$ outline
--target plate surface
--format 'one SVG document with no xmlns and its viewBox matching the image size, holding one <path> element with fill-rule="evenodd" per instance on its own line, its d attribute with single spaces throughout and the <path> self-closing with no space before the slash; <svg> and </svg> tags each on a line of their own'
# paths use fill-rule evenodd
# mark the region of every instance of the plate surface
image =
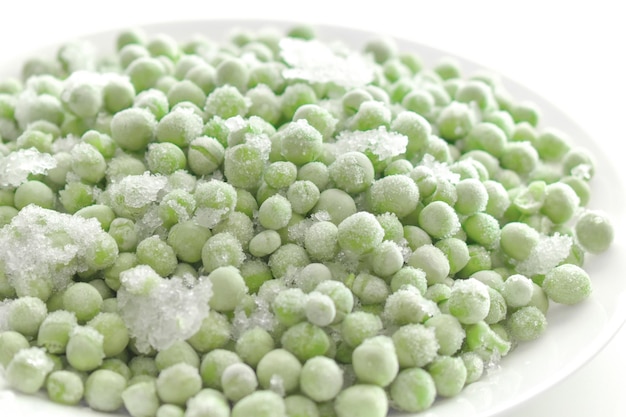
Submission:
<svg viewBox="0 0 626 417">
<path fill-rule="evenodd" d="M 626 268 L 625 245 L 623 234 L 625 224 L 626 182 L 617 167 L 616 158 L 603 150 L 593 137 L 579 128 L 569 117 L 543 98 L 527 88 L 501 76 L 502 82 L 514 98 L 533 101 L 541 108 L 543 125 L 555 127 L 570 135 L 575 144 L 584 146 L 592 153 L 596 161 L 596 174 L 592 181 L 592 200 L 588 207 L 603 210 L 612 218 L 616 232 L 616 239 L 610 250 L 599 256 L 588 256 L 584 267 L 592 278 L 594 289 L 592 296 L 581 304 L 571 307 L 553 304 L 548 314 L 548 330 L 539 340 L 521 345 L 501 362 L 500 367 L 491 370 L 479 381 L 466 387 L 460 395 L 452 399 L 438 400 L 430 410 L 418 415 L 426 417 L 489 417 L 498 415 L 529 399 L 566 378 L 588 361 L 605 346 L 626 319 L 626 281 L 620 278 Z M 142 27 L 150 34 L 167 33 L 180 40 L 189 40 L 196 34 L 202 34 L 218 40 L 223 39 L 235 28 L 259 29 L 268 27 L 281 28 L 289 27 L 290 23 L 247 20 L 217 20 L 165 23 Z M 110 414 L 97 413 L 85 408 L 59 406 L 46 400 L 44 394 L 37 397 L 17 395 L 5 388 L 0 374 L 0 409 L 7 415 L 19 415 L 31 417 L 85 417 Z M 336 26 L 315 26 L 320 39 L 339 40 L 358 48 L 377 34 Z M 429 67 L 450 53 L 398 38 L 398 45 L 401 50 L 417 52 Z M 48 46 L 38 51 L 27 51 L 23 55 L 0 64 L 0 76 L 16 75 L 24 59 L 37 55 L 54 53 L 56 46 Z M 117 30 L 80 37 L 91 42 L 106 54 L 112 52 Z M 455 55 L 465 76 L 483 69 L 480 65 Z"/>
</svg>

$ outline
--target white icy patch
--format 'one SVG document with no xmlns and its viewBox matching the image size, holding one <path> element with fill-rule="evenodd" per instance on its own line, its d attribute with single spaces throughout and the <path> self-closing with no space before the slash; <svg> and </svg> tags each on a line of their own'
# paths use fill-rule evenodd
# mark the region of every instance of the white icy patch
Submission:
<svg viewBox="0 0 626 417">
<path fill-rule="evenodd" d="M 291 38 L 285 38 L 280 41 L 280 55 L 288 66 L 283 72 L 283 76 L 287 79 L 298 79 L 318 83 L 331 83 L 348 88 L 360 87 L 369 83 L 374 80 L 374 65 L 363 56 L 355 52 L 351 52 L 344 54 L 317 40 L 306 40 Z"/>
<path fill-rule="evenodd" d="M 530 277 L 537 274 L 545 274 L 555 267 L 569 255 L 573 241 L 571 237 L 564 235 L 557 234 L 550 236 L 542 236 L 537 244 L 533 249 L 528 258 L 516 265 L 515 270 L 519 273 Z"/>
<path fill-rule="evenodd" d="M 356 151 L 364 153 L 370 153 L 378 157 L 380 161 L 405 153 L 408 142 L 407 136 L 394 132 L 389 132 L 383 125 L 379 128 L 365 131 L 342 131 L 337 137 L 334 146 L 337 155 L 352 151 Z"/>
<path fill-rule="evenodd" d="M 28 288 L 35 282 L 48 283 L 56 290 L 65 288 L 71 280 L 74 274 L 88 269 L 85 258 L 89 251 L 94 249 L 102 234 L 106 233 L 95 218 L 87 219 L 46 209 L 33 205 L 29 205 L 21 210 L 8 225 L 0 229 L 0 264 L 4 264 L 5 272 L 10 284 L 15 288 Z"/>
<path fill-rule="evenodd" d="M 440 179 L 446 180 L 453 184 L 459 183 L 460 179 L 460 174 L 451 171 L 449 166 L 447 163 L 443 163 L 436 160 L 435 157 L 429 154 L 425 154 L 422 159 L 418 165 L 423 166 L 429 168 L 433 172 L 434 176 Z"/>
<path fill-rule="evenodd" d="M 158 200 L 159 193 L 167 184 L 167 177 L 160 175 L 151 175 L 148 171 L 141 175 L 130 175 L 125 177 L 118 182 L 113 183 L 109 188 L 109 193 L 113 199 L 121 199 L 125 206 L 132 208 L 142 208 Z"/>
<path fill-rule="evenodd" d="M 56 167 L 57 163 L 56 159 L 49 154 L 40 152 L 33 147 L 28 149 L 21 149 L 11 153 L 5 157 L 0 157 L 0 187 L 16 187 L 25 182 L 30 174 L 46 174 L 48 170 Z"/>
<path fill-rule="evenodd" d="M 151 347 L 157 350 L 163 350 L 172 345 L 175 341 L 188 339 L 198 331 L 202 322 L 209 314 L 209 301 L 213 293 L 210 280 L 205 276 L 199 277 L 192 289 L 189 285 L 189 281 L 177 276 L 168 279 L 162 278 L 150 267 L 146 265 L 140 265 L 120 273 L 120 281 L 122 285 L 117 294 L 118 308 L 131 336 L 135 338 L 138 351 L 142 353 L 148 353 Z"/>
</svg>

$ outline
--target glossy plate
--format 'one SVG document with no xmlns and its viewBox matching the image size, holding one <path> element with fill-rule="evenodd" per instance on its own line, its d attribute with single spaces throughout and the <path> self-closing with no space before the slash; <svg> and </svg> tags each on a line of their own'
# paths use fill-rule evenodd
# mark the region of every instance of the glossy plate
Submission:
<svg viewBox="0 0 626 417">
<path fill-rule="evenodd" d="M 585 267 L 593 279 L 594 292 L 591 297 L 577 306 L 561 306 L 553 304 L 548 314 L 548 330 L 539 340 L 520 345 L 495 368 L 490 370 L 481 380 L 466 387 L 460 395 L 452 399 L 438 400 L 432 408 L 417 415 L 424 417 L 489 417 L 503 414 L 566 378 L 596 355 L 610 340 L 626 319 L 626 281 L 621 276 L 626 269 L 625 244 L 623 234 L 625 223 L 626 183 L 613 156 L 603 150 L 602 144 L 581 129 L 566 115 L 536 93 L 502 75 L 502 83 L 515 99 L 532 101 L 540 107 L 544 125 L 557 128 L 570 135 L 575 144 L 585 146 L 594 156 L 597 164 L 596 174 L 592 181 L 592 200 L 588 207 L 605 211 L 612 219 L 616 232 L 616 239 L 610 250 L 600 256 L 588 256 Z M 291 23 L 247 20 L 209 20 L 156 24 L 143 27 L 148 34 L 167 33 L 182 41 L 191 39 L 194 35 L 201 34 L 217 40 L 226 39 L 233 29 L 289 28 Z M 29 417 L 86 417 L 111 414 L 96 413 L 84 407 L 64 407 L 49 402 L 43 393 L 35 397 L 19 395 L 7 390 L 0 374 L 0 414 Z M 357 49 L 377 34 L 335 26 L 315 26 L 320 39 L 339 40 Z M 397 39 L 400 50 L 417 52 L 430 67 L 444 57 L 454 55 L 418 43 Z M 23 55 L 0 64 L 0 76 L 17 75 L 21 64 L 28 57 L 53 54 L 58 45 L 50 45 L 37 51 L 26 51 Z M 118 30 L 80 37 L 89 41 L 106 54 L 113 52 L 114 40 Z M 462 57 L 454 56 L 460 64 L 464 74 L 469 75 L 485 68 Z M 394 414 L 408 417 L 412 414 Z"/>
</svg>

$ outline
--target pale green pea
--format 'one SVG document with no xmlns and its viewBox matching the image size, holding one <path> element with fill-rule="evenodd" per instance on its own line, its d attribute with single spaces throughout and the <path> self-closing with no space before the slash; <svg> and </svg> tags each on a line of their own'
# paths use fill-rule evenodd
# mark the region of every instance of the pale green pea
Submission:
<svg viewBox="0 0 626 417">
<path fill-rule="evenodd" d="M 277 389 L 285 394 L 292 393 L 298 388 L 302 366 L 300 362 L 296 356 L 287 350 L 283 349 L 274 349 L 263 356 L 256 367 L 257 376 L 261 387 L 265 389 Z"/>
<path fill-rule="evenodd" d="M 11 302 L 8 308 L 8 312 L 6 317 L 8 329 L 18 332 L 28 338 L 31 339 L 36 337 L 41 326 L 47 315 L 47 308 L 45 302 L 36 297 L 28 296 L 21 296 Z"/>
<path fill-rule="evenodd" d="M 539 162 L 539 156 L 536 150 L 529 142 L 522 141 L 520 142 L 508 142 L 505 147 L 500 157 L 500 162 L 502 167 L 513 171 L 520 175 L 526 175 L 533 171 L 537 166 Z"/>
<path fill-rule="evenodd" d="M 223 314 L 216 311 L 210 310 L 208 315 L 202 322 L 200 327 L 196 333 L 186 341 L 198 352 L 204 353 L 208 352 L 212 350 L 224 347 L 231 339 L 232 335 L 232 326 L 227 317 Z"/>
<path fill-rule="evenodd" d="M 270 390 L 259 390 L 245 397 L 235 404 L 232 410 L 231 417 L 245 417 L 253 415 L 259 417 L 281 417 L 285 415 L 285 404 L 283 398 L 278 394 Z"/>
<path fill-rule="evenodd" d="M 479 212 L 470 216 L 463 222 L 462 226 L 468 238 L 472 241 L 488 248 L 492 248 L 499 244 L 498 243 L 500 238 L 500 227 L 498 221 L 492 216 L 486 213 Z"/>
<path fill-rule="evenodd" d="M 177 363 L 165 369 L 159 373 L 156 382 L 157 393 L 160 399 L 164 402 L 182 406 L 191 398 L 201 390 L 203 380 L 197 367 L 192 366 L 186 363 Z"/>
<path fill-rule="evenodd" d="M 125 408 L 132 417 L 155 417 L 160 404 L 156 389 L 156 383 L 153 381 L 146 381 L 133 384 L 124 389 L 121 396 Z"/>
<path fill-rule="evenodd" d="M 263 156 L 261 150 L 248 144 L 240 144 L 226 149 L 224 160 L 224 174 L 230 183 L 235 187 L 245 189 L 251 191 L 257 189 L 261 181 L 263 172 L 265 167 L 265 161 Z"/>
<path fill-rule="evenodd" d="M 229 85 L 223 85 L 215 88 L 207 97 L 204 108 L 205 116 L 209 118 L 216 116 L 226 119 L 239 115 L 240 116 L 244 116 L 248 112 L 249 102 L 236 87 Z"/>
<path fill-rule="evenodd" d="M 204 106 L 206 99 L 206 95 L 202 88 L 192 81 L 190 80 L 184 79 L 173 83 L 167 90 L 167 97 L 169 104 L 173 107 L 180 103 L 191 103 L 200 108 Z"/>
<path fill-rule="evenodd" d="M 301 322 L 285 330 L 281 338 L 281 343 L 282 347 L 295 355 L 299 360 L 304 361 L 315 356 L 325 355 L 331 345 L 331 341 L 329 337 L 322 328 L 307 322 Z"/>
<path fill-rule="evenodd" d="M 185 410 L 181 407 L 177 405 L 171 404 L 163 404 L 158 407 L 156 414 L 156 417 L 184 417 L 184 412 Z"/>
<path fill-rule="evenodd" d="M 338 395 L 342 388 L 344 383 L 343 372 L 337 363 L 332 359 L 322 356 L 316 356 L 306 361 L 303 366 L 300 375 L 300 388 L 304 394 L 315 401 L 320 402 L 332 400 Z"/>
<path fill-rule="evenodd" d="M 303 395 L 296 394 L 285 397 L 284 399 L 287 416 L 292 417 L 300 416 L 301 417 L 320 417 L 317 405 L 314 401 Z"/>
<path fill-rule="evenodd" d="M 220 266 L 212 270 L 208 277 L 212 284 L 213 295 L 209 303 L 210 307 L 218 311 L 229 311 L 234 310 L 247 292 L 247 288 L 244 280 L 239 271 L 236 267 L 228 265 L 229 266 Z"/>
<path fill-rule="evenodd" d="M 190 343 L 180 340 L 175 341 L 168 347 L 159 351 L 154 358 L 156 367 L 158 371 L 162 371 L 178 363 L 185 363 L 197 368 L 200 366 L 200 358 L 198 354 L 191 345 Z"/>
<path fill-rule="evenodd" d="M 235 350 L 242 360 L 249 365 L 256 368 L 262 358 L 269 352 L 275 348 L 275 343 L 273 338 L 267 331 L 260 327 L 254 327 L 243 332 L 239 337 L 235 343 Z"/>
<path fill-rule="evenodd" d="M 373 182 L 369 190 L 369 205 L 374 213 L 380 214 L 389 212 L 395 214 L 401 219 L 415 210 L 419 202 L 419 188 L 410 177 L 402 175 L 393 175 L 385 177 Z"/>
<path fill-rule="evenodd" d="M 436 239 L 439 239 L 449 237 L 457 233 L 461 226 L 459 219 L 457 214 L 451 206 L 445 202 L 441 201 L 432 201 L 421 210 L 418 219 L 419 226 L 431 236 Z"/>
<path fill-rule="evenodd" d="M 312 211 L 313 214 L 320 213 L 327 213 L 330 218 L 330 221 L 336 225 L 338 225 L 344 220 L 357 212 L 356 204 L 353 198 L 346 192 L 337 188 L 330 188 L 321 192 L 319 199 Z"/>
<path fill-rule="evenodd" d="M 130 252 L 135 250 L 138 242 L 138 234 L 133 221 L 125 218 L 113 218 L 109 224 L 108 232 L 115 240 L 120 251 L 121 252 Z"/>
<path fill-rule="evenodd" d="M 259 206 L 258 219 L 262 226 L 268 229 L 277 230 L 287 226 L 292 215 L 291 204 L 288 199 L 279 194 L 277 194 L 268 198 Z"/>
<path fill-rule="evenodd" d="M 321 156 L 323 148 L 323 138 L 321 133 L 314 127 L 310 125 L 306 119 L 300 119 L 296 121 L 287 123 L 278 133 L 280 150 L 280 154 L 287 160 L 299 166 L 315 161 Z"/>
<path fill-rule="evenodd" d="M 90 206 L 84 207 L 74 213 L 77 217 L 78 216 L 89 219 L 90 218 L 95 218 L 99 222 L 101 226 L 104 231 L 108 231 L 112 222 L 116 217 L 114 211 L 108 206 L 100 204 L 95 204 Z"/>
<path fill-rule="evenodd" d="M 589 275 L 584 270 L 577 266 L 572 264 L 564 264 L 554 268 L 547 273 L 542 284 L 542 288 L 550 299 L 557 303 L 570 305 L 579 303 L 588 297 L 592 290 L 591 281 Z"/>
<path fill-rule="evenodd" d="M 165 175 L 169 175 L 178 170 L 184 169 L 187 165 L 187 161 L 184 153 L 179 147 L 172 143 L 164 142 L 166 143 L 154 143 L 149 145 L 145 156 L 148 167 L 152 173 Z"/>
<path fill-rule="evenodd" d="M 306 294 L 299 288 L 288 288 L 278 293 L 271 304 L 272 310 L 276 318 L 283 324 L 287 326 L 292 326 L 305 320 L 306 318 Z"/>
<path fill-rule="evenodd" d="M 139 376 L 141 375 L 155 377 L 155 379 L 158 374 L 158 370 L 156 366 L 155 359 L 152 357 L 140 355 L 132 357 L 128 363 L 129 368 L 133 376 Z"/>
<path fill-rule="evenodd" d="M 435 335 L 435 330 L 431 327 L 427 327 L 421 324 L 408 324 L 401 327 L 393 333 L 391 337 L 394 344 L 400 368 L 424 367 L 436 358 L 439 348 L 439 343 Z"/>
<path fill-rule="evenodd" d="M 36 347 L 30 347 L 16 352 L 12 359 L 8 364 L 5 373 L 5 377 L 9 386 L 20 392 L 27 394 L 34 394 L 43 387 L 47 376 L 54 369 L 54 362 L 48 357 L 43 349 Z"/>
<path fill-rule="evenodd" d="M 150 88 L 136 95 L 133 102 L 133 107 L 137 108 L 141 108 L 152 113 L 156 120 L 161 120 L 169 111 L 170 107 L 165 93 L 155 88 Z"/>
<path fill-rule="evenodd" d="M 248 115 L 260 117 L 273 125 L 279 125 L 282 115 L 281 103 L 278 97 L 270 87 L 264 84 L 259 84 L 254 87 L 246 91 L 245 97 L 250 101 L 250 106 L 248 111 Z"/>
<path fill-rule="evenodd" d="M 486 187 L 477 179 L 469 178 L 467 179 L 463 179 L 456 184 L 457 201 L 454 206 L 456 212 L 461 215 L 471 215 L 485 210 L 487 205 L 489 196 Z"/>
<path fill-rule="evenodd" d="M 166 277 L 170 275 L 175 269 L 178 263 L 174 249 L 170 246 L 158 236 L 155 235 L 145 239 L 138 243 L 136 250 L 137 259 L 138 263 L 148 265 L 161 276 Z"/>
<path fill-rule="evenodd" d="M 293 122 L 302 119 L 306 119 L 309 123 L 312 126 L 321 133 L 324 141 L 326 141 L 331 138 L 335 131 L 338 120 L 332 115 L 330 111 L 316 104 L 305 104 L 299 107 L 298 107 L 293 116 Z"/>
<path fill-rule="evenodd" d="M 280 278 L 284 276 L 289 272 L 304 267 L 310 263 L 310 260 L 306 250 L 299 245 L 292 243 L 286 243 L 271 254 L 268 263 L 268 265 L 274 278 Z"/>
<path fill-rule="evenodd" d="M 487 286 L 481 282 L 472 278 L 461 281 L 455 281 L 448 302 L 448 308 L 451 314 L 457 318 L 462 324 L 471 324 L 482 320 L 487 316 L 490 306 L 490 300 Z"/>
<path fill-rule="evenodd" d="M 406 287 L 391 294 L 387 299 L 384 305 L 384 309 L 382 313 L 384 319 L 393 324 L 400 325 L 415 323 L 422 323 L 432 316 L 438 313 L 437 307 L 435 303 L 421 295 L 418 289 L 410 287 Z"/>
<path fill-rule="evenodd" d="M 70 182 L 66 184 L 64 189 L 59 191 L 59 201 L 67 213 L 75 213 L 81 209 L 90 206 L 94 203 L 94 190 L 92 186 L 78 181 L 74 182 Z"/>
<path fill-rule="evenodd" d="M 192 110 L 184 107 L 176 107 L 160 119 L 155 127 L 154 132 L 155 137 L 158 142 L 168 142 L 182 148 L 190 144 L 193 140 L 202 135 L 203 125 L 203 119 Z"/>
<path fill-rule="evenodd" d="M 393 275 L 401 269 L 404 263 L 404 260 L 402 252 L 400 248 L 395 242 L 389 241 L 384 241 L 374 249 L 368 256 L 370 264 L 374 273 L 382 277 L 387 277 Z"/>
<path fill-rule="evenodd" d="M 526 276 L 519 274 L 514 274 L 506 278 L 500 291 L 504 298 L 508 307 L 514 308 L 526 306 L 531 300 L 533 293 L 533 282 Z"/>
<path fill-rule="evenodd" d="M 363 254 L 373 249 L 382 242 L 384 235 L 384 231 L 378 222 L 375 216 L 367 212 L 357 212 L 344 219 L 338 226 L 338 230 L 337 237 L 339 246 L 343 249 L 351 251 L 357 254 Z"/>
<path fill-rule="evenodd" d="M 59 310 L 49 313 L 41 324 L 38 331 L 37 338 L 37 345 L 45 348 L 47 352 L 54 354 L 63 354 L 66 348 L 71 330 L 77 325 L 77 320 L 74 314 L 65 310 Z"/>
<path fill-rule="evenodd" d="M 452 141 L 458 140 L 466 136 L 471 130 L 475 122 L 473 113 L 468 104 L 453 101 L 442 109 L 437 118 L 436 125 L 438 129 L 438 133 L 441 138 Z"/>
<path fill-rule="evenodd" d="M 355 413 L 361 417 L 386 417 L 389 409 L 388 399 L 385 390 L 379 386 L 370 384 L 358 383 L 343 390 L 336 398 L 334 404 L 334 409 L 337 417 L 353 417 Z"/>
<path fill-rule="evenodd" d="M 614 230 L 610 219 L 603 213 L 595 211 L 585 211 L 577 220 L 575 226 L 575 232 L 578 243 L 588 252 L 594 254 L 605 252 L 610 246 L 614 238 Z"/>
<path fill-rule="evenodd" d="M 453 275 L 460 271 L 469 261 L 470 257 L 468 248 L 466 242 L 460 239 L 453 237 L 442 239 L 435 243 L 435 247 L 441 250 L 447 257 L 450 268 L 450 274 Z"/>
<path fill-rule="evenodd" d="M 122 149 L 130 151 L 138 151 L 144 149 L 154 139 L 157 126 L 157 122 L 153 114 L 147 110 L 140 108 L 129 108 L 121 111 L 115 114 L 111 121 L 111 137 Z"/>
<path fill-rule="evenodd" d="M 80 376 L 73 372 L 65 370 L 58 370 L 52 372 L 46 379 L 46 384 L 45 384 L 48 397 L 53 402 L 66 405 L 76 405 L 82 400 L 84 392 L 84 383 Z"/>
<path fill-rule="evenodd" d="M 0 364 L 6 369 L 8 365 L 15 355 L 21 350 L 29 348 L 30 346 L 28 339 L 19 332 L 11 330 L 6 330 L 0 333 Z"/>
<path fill-rule="evenodd" d="M 547 325 L 547 321 L 544 315 L 537 307 L 531 306 L 526 306 L 517 310 L 510 315 L 506 322 L 507 329 L 511 337 L 515 340 L 522 342 L 534 340 L 541 336 L 546 331 Z"/>
<path fill-rule="evenodd" d="M 361 344 L 364 340 L 377 335 L 383 330 L 383 324 L 380 317 L 377 315 L 372 313 L 361 311 L 355 311 L 347 314 L 341 323 L 341 336 L 345 343 L 352 348 L 354 348 Z"/>
<path fill-rule="evenodd" d="M 410 412 L 418 412 L 423 411 L 431 407 L 435 400 L 437 395 L 436 385 L 431 375 L 423 369 L 419 368 L 409 368 L 401 371 L 390 387 L 390 396 L 394 406 L 400 410 Z"/>
<path fill-rule="evenodd" d="M 432 240 L 429 234 L 424 230 L 417 226 L 409 225 L 403 225 L 403 236 L 406 240 L 410 249 L 414 251 L 414 250 L 423 245 L 432 244 Z"/>
<path fill-rule="evenodd" d="M 438 395 L 444 397 L 451 397 L 455 396 L 461 391 L 465 384 L 467 373 L 463 360 L 459 357 L 444 356 L 440 356 L 433 361 L 428 367 L 428 371 L 434 381 Z"/>
<path fill-rule="evenodd" d="M 450 265 L 444 252 L 438 248 L 431 244 L 424 244 L 415 249 L 409 257 L 406 265 L 423 270 L 425 272 L 427 281 L 431 285 L 438 282 L 442 282 L 450 274 Z"/>
<path fill-rule="evenodd" d="M 382 278 L 366 273 L 361 272 L 355 277 L 351 288 L 353 292 L 358 298 L 361 303 L 365 305 L 376 304 L 383 303 L 387 298 L 390 292 L 388 285 Z"/>
<path fill-rule="evenodd" d="M 545 199 L 541 207 L 541 212 L 549 218 L 553 223 L 562 224 L 566 222 L 572 218 L 576 210 L 579 206 L 580 201 L 577 195 L 571 187 L 564 183 L 559 182 L 546 185 L 545 194 Z"/>
<path fill-rule="evenodd" d="M 49 209 L 53 209 L 55 204 L 56 199 L 54 193 L 50 187 L 42 182 L 35 180 L 30 180 L 19 185 L 15 191 L 14 200 L 15 208 L 20 210 L 30 204 L 34 204 L 43 208 Z"/>
<path fill-rule="evenodd" d="M 120 273 L 126 270 L 138 265 L 138 262 L 136 254 L 131 252 L 124 252 L 119 254 L 114 263 L 103 271 L 104 279 L 107 285 L 112 289 L 116 291 L 120 288 L 121 284 L 119 279 Z"/>
<path fill-rule="evenodd" d="M 414 287 L 423 295 L 425 294 L 427 287 L 426 273 L 420 269 L 408 266 L 404 266 L 391 277 L 390 284 L 390 288 L 392 292 L 395 292 L 406 287 Z"/>
<path fill-rule="evenodd" d="M 388 386 L 395 378 L 399 370 L 399 365 L 393 341 L 390 337 L 380 335 L 367 339 L 354 349 L 352 356 L 352 365 L 359 382 L 368 384 L 369 383 L 384 387 Z"/>
<path fill-rule="evenodd" d="M 84 326 L 75 326 L 70 333 L 68 342 L 66 348 L 66 357 L 69 364 L 74 368 L 80 371 L 90 371 L 96 369 L 101 366 L 105 356 L 104 349 L 104 337 L 95 328 Z"/>
</svg>

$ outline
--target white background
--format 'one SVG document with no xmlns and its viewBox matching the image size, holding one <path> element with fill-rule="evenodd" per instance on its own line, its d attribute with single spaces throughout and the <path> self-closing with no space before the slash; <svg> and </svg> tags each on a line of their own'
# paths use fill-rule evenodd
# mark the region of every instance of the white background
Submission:
<svg viewBox="0 0 626 417">
<path fill-rule="evenodd" d="M 625 139 L 626 97 L 626 27 L 619 1 L 600 0 L 592 1 L 412 1 L 348 2 L 319 0 L 299 1 L 193 1 L 181 0 L 159 1 L 108 0 L 104 2 L 60 0 L 50 1 L 5 0 L 0 7 L 0 59 L 47 44 L 103 29 L 124 28 L 141 24 L 171 20 L 214 18 L 243 18 L 288 20 L 349 26 L 411 39 L 474 60 L 507 76 L 534 90 L 559 107 L 607 148 L 623 152 Z M 626 397 L 623 390 L 623 375 L 626 371 L 626 328 L 622 330 L 599 355 L 570 378 L 509 413 L 506 417 L 553 416 L 585 417 L 596 415 L 607 417 L 626 417 Z"/>
</svg>

